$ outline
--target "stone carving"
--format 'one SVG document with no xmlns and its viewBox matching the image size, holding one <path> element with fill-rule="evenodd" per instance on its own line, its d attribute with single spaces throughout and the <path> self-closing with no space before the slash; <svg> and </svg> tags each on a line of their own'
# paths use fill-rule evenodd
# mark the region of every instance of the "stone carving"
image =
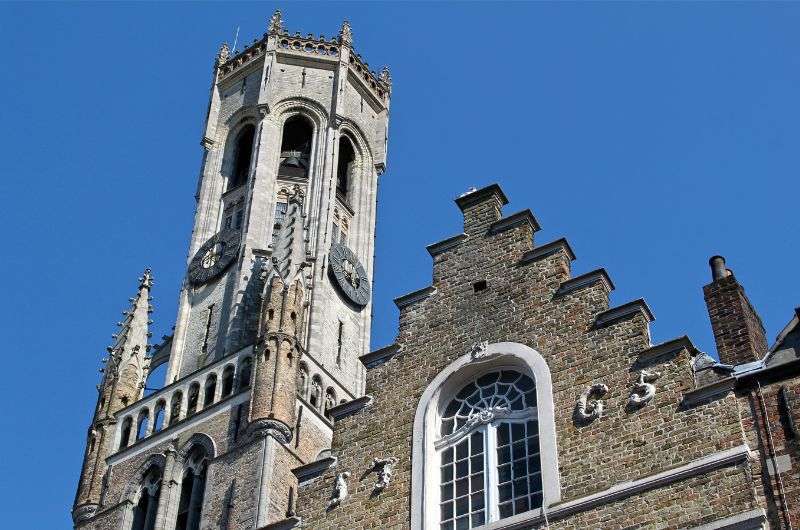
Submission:
<svg viewBox="0 0 800 530">
<path fill-rule="evenodd" d="M 287 444 L 292 440 L 292 430 L 281 421 L 270 419 L 257 419 L 250 424 L 248 429 L 251 439 L 263 437 L 269 434 L 273 436 L 282 443 Z"/>
<path fill-rule="evenodd" d="M 498 419 L 503 419 L 521 415 L 523 416 L 527 415 L 527 411 L 511 411 L 508 407 L 500 406 L 496 406 L 487 409 L 481 410 L 469 416 L 463 425 L 450 434 L 434 442 L 437 448 L 445 445 L 449 445 L 452 441 L 460 438 L 479 425 L 486 425 Z"/>
<path fill-rule="evenodd" d="M 230 56 L 230 51 L 229 46 L 227 42 L 223 42 L 220 47 L 217 57 L 217 61 L 219 65 L 226 63 Z"/>
<path fill-rule="evenodd" d="M 654 398 L 656 392 L 656 388 L 653 382 L 659 378 L 661 374 L 657 372 L 652 372 L 645 370 L 640 370 L 638 381 L 634 384 L 633 391 L 630 396 L 628 402 L 630 406 L 639 407 L 644 406 Z"/>
<path fill-rule="evenodd" d="M 604 405 L 600 399 L 593 400 L 589 402 L 590 397 L 602 398 L 608 391 L 608 387 L 603 384 L 593 384 L 586 389 L 579 397 L 576 403 L 576 407 L 575 412 L 576 416 L 580 421 L 588 423 L 602 416 Z"/>
<path fill-rule="evenodd" d="M 383 66 L 383 67 L 380 72 L 379 77 L 380 80 L 387 85 L 390 86 L 392 85 L 392 78 L 388 66 Z"/>
<path fill-rule="evenodd" d="M 377 470 L 378 475 L 378 479 L 374 486 L 375 491 L 382 491 L 387 488 L 391 480 L 394 471 L 394 467 L 398 461 L 394 456 L 382 459 L 376 458 L 373 459 L 373 468 Z"/>
<path fill-rule="evenodd" d="M 338 506 L 348 497 L 348 490 L 347 479 L 351 476 L 350 472 L 345 471 L 337 474 L 335 481 L 333 494 L 329 504 L 329 508 L 333 508 Z"/>
<path fill-rule="evenodd" d="M 271 17 L 268 26 L 268 34 L 278 34 L 283 33 L 283 27 L 282 14 L 280 10 L 276 10 Z"/>
<path fill-rule="evenodd" d="M 486 351 L 488 347 L 488 341 L 482 341 L 480 342 L 475 342 L 470 348 L 469 353 L 473 361 L 476 360 L 482 359 L 488 356 Z"/>
<path fill-rule="evenodd" d="M 339 34 L 339 42 L 343 45 L 352 46 L 353 40 L 352 30 L 349 21 L 345 20 L 342 25 Z"/>
</svg>

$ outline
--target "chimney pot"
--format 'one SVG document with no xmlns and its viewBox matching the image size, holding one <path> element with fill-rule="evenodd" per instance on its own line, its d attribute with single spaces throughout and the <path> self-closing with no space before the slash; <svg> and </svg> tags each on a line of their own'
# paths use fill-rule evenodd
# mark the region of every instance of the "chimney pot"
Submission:
<svg viewBox="0 0 800 530">
<path fill-rule="evenodd" d="M 709 263 L 711 268 L 712 276 L 712 281 L 716 281 L 731 275 L 731 271 L 726 268 L 725 258 L 721 256 L 717 255 L 710 258 Z"/>
</svg>

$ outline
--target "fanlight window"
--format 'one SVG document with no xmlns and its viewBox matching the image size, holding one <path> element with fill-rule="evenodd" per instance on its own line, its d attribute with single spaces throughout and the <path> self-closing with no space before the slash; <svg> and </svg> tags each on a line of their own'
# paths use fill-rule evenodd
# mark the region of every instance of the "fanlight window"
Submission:
<svg viewBox="0 0 800 530">
<path fill-rule="evenodd" d="M 442 413 L 438 439 L 433 443 L 439 455 L 440 479 L 440 529 L 447 530 L 472 528 L 542 506 L 543 498 L 538 432 L 535 383 L 532 378 L 514 370 L 501 370 L 482 375 L 466 385 L 451 399 Z"/>
</svg>

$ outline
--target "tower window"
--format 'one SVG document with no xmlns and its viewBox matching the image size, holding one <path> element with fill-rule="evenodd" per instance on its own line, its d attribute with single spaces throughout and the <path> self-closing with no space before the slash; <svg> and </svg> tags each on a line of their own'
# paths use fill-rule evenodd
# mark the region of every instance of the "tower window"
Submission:
<svg viewBox="0 0 800 530">
<path fill-rule="evenodd" d="M 309 397 L 309 401 L 312 406 L 318 409 L 321 405 L 322 391 L 322 383 L 321 378 L 317 375 L 315 375 L 312 380 L 311 387 L 311 392 Z"/>
<path fill-rule="evenodd" d="M 182 404 L 182 393 L 179 391 L 173 395 L 171 403 L 170 412 L 169 425 L 172 425 L 176 423 L 180 420 L 180 416 Z"/>
<path fill-rule="evenodd" d="M 205 382 L 204 397 L 203 407 L 206 408 L 213 404 L 216 391 L 217 379 L 216 374 L 210 374 Z"/>
<path fill-rule="evenodd" d="M 244 358 L 241 362 L 240 366 L 239 385 L 239 389 L 241 390 L 249 387 L 251 383 L 252 359 L 250 356 Z"/>
<path fill-rule="evenodd" d="M 120 451 L 128 446 L 132 427 L 132 417 L 127 417 L 123 422 L 120 439 L 119 446 Z"/>
<path fill-rule="evenodd" d="M 486 289 L 487 289 L 487 281 L 485 280 L 479 280 L 481 281 L 474 282 L 473 285 L 473 289 L 475 293 L 482 291 Z"/>
<path fill-rule="evenodd" d="M 153 422 L 153 432 L 157 432 L 163 429 L 163 427 L 166 405 L 165 401 L 161 400 L 156 404 L 154 417 Z"/>
<path fill-rule="evenodd" d="M 255 127 L 252 125 L 245 125 L 236 137 L 234 156 L 234 163 L 233 172 L 231 176 L 231 184 L 228 189 L 233 189 L 244 184 L 247 180 L 251 163 L 255 133 Z"/>
<path fill-rule="evenodd" d="M 337 195 L 343 201 L 347 202 L 353 163 L 355 159 L 355 153 L 351 140 L 346 136 L 341 136 L 339 142 L 339 148 L 337 168 L 337 176 L 336 191 Z"/>
<path fill-rule="evenodd" d="M 146 473 L 142 481 L 139 497 L 133 512 L 133 517 L 132 530 L 153 530 L 155 527 L 156 515 L 159 502 L 162 478 L 162 470 L 156 466 L 152 466 Z"/>
<path fill-rule="evenodd" d="M 197 410 L 198 403 L 199 399 L 199 383 L 195 382 L 190 385 L 188 393 L 187 416 L 193 415 Z"/>
<path fill-rule="evenodd" d="M 297 394 L 304 399 L 306 399 L 308 390 L 308 370 L 305 364 L 301 363 L 299 367 L 298 373 L 297 388 Z"/>
<path fill-rule="evenodd" d="M 222 398 L 229 396 L 233 390 L 234 378 L 234 367 L 231 365 L 227 365 L 223 372 L 222 379 Z"/>
<path fill-rule="evenodd" d="M 329 410 L 336 406 L 336 395 L 334 389 L 329 387 L 326 391 L 324 407 L 324 415 L 330 420 Z"/>
<path fill-rule="evenodd" d="M 184 473 L 179 498 L 177 519 L 175 527 L 176 530 L 198 530 L 200 526 L 206 482 L 207 466 L 207 458 L 205 452 L 202 448 L 198 447 L 192 450 L 188 459 L 187 467 Z"/>
<path fill-rule="evenodd" d="M 143 410 L 140 414 L 137 424 L 137 432 L 136 439 L 137 441 L 143 439 L 147 434 L 148 427 L 149 421 L 149 414 L 147 410 Z"/>
<path fill-rule="evenodd" d="M 299 114 L 288 119 L 284 125 L 278 173 L 279 177 L 307 179 L 310 162 L 311 145 L 313 129 L 307 119 Z"/>
<path fill-rule="evenodd" d="M 277 238 L 279 233 L 283 225 L 288 209 L 288 202 L 277 201 L 276 203 L 272 236 L 273 246 Z"/>
</svg>

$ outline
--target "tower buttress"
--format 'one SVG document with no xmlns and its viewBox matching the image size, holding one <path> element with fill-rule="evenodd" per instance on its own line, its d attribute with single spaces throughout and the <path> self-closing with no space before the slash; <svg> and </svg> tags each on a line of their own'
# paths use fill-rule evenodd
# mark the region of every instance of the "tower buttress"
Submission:
<svg viewBox="0 0 800 530">
<path fill-rule="evenodd" d="M 106 467 L 105 460 L 114 451 L 115 413 L 141 398 L 149 363 L 147 357 L 150 321 L 149 316 L 152 311 L 150 292 L 153 282 L 152 274 L 148 267 L 139 279 L 137 295 L 130 299 L 131 305 L 123 314 L 123 320 L 118 323 L 119 331 L 112 336 L 115 340 L 114 344 L 107 348 L 108 354 L 101 369 L 103 376 L 98 389 L 98 399 L 92 422 L 89 429 L 81 475 L 73 509 L 73 518 L 76 524 L 93 516 L 99 506 Z"/>
<path fill-rule="evenodd" d="M 299 358 L 302 353 L 307 304 L 304 272 L 308 268 L 306 231 L 302 189 L 297 185 L 288 200 L 288 208 L 284 225 L 273 244 L 273 256 L 268 270 L 260 315 L 259 336 L 257 341 L 250 407 L 249 430 L 254 431 L 271 431 L 283 443 L 290 442 L 295 421 L 296 384 Z"/>
</svg>

